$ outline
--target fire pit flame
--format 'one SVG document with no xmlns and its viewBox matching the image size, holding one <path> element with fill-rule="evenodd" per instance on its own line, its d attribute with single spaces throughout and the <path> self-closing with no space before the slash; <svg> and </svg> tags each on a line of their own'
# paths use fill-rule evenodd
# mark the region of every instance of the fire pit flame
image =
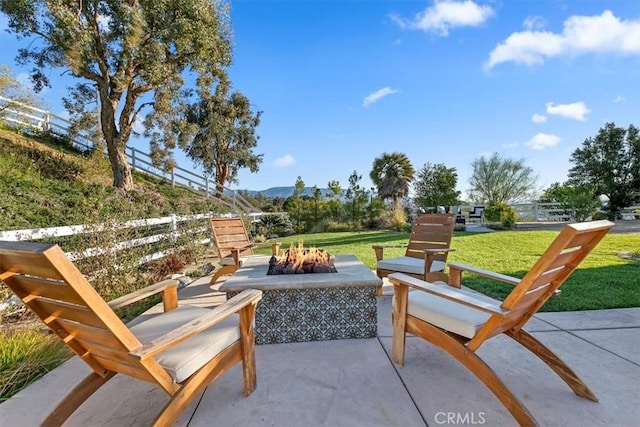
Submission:
<svg viewBox="0 0 640 427">
<path fill-rule="evenodd" d="M 285 251 L 282 257 L 272 256 L 269 262 L 269 267 L 267 275 L 290 274 L 317 273 L 333 273 L 337 272 L 334 263 L 334 257 L 324 250 L 313 247 L 309 248 L 304 248 L 301 240 L 296 248 L 292 243 L 289 249 Z"/>
</svg>

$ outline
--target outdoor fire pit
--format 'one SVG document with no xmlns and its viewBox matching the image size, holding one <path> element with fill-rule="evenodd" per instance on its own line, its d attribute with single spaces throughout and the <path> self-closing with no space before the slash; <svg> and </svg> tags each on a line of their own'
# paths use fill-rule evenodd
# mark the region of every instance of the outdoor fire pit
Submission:
<svg viewBox="0 0 640 427">
<path fill-rule="evenodd" d="M 263 298 L 257 306 L 255 321 L 256 344 L 267 344 L 375 337 L 377 332 L 377 307 L 376 292 L 382 281 L 354 255 L 339 255 L 335 257 L 328 255 L 334 262 L 335 273 L 300 274 L 302 273 L 267 275 L 269 256 L 257 256 L 249 257 L 236 272 L 218 288 L 230 298 L 245 289 L 258 289 L 263 291 Z"/>
<path fill-rule="evenodd" d="M 297 248 L 292 244 L 282 257 L 272 256 L 270 260 L 267 275 L 292 274 L 327 273 L 336 273 L 335 261 L 335 257 L 324 250 L 313 247 L 309 248 L 304 248 L 302 242 L 299 242 Z"/>
</svg>

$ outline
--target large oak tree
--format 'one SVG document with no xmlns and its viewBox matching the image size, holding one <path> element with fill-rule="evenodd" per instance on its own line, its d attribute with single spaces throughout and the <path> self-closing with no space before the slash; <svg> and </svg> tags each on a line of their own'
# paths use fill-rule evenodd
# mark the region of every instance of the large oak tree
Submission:
<svg viewBox="0 0 640 427">
<path fill-rule="evenodd" d="M 609 199 L 607 207 L 613 218 L 623 208 L 631 205 L 640 200 L 640 133 L 638 128 L 632 125 L 627 128 L 618 127 L 613 123 L 607 123 L 598 133 L 595 137 L 586 139 L 581 147 L 573 152 L 570 159 L 574 166 L 569 171 L 569 184 L 586 186 L 592 189 L 596 195 L 606 195 Z"/>
<path fill-rule="evenodd" d="M 217 81 L 231 61 L 231 42 L 228 7 L 224 1 L 194 0 L 162 0 L 146 1 L 98 0 L 78 1 L 56 0 L 0 0 L 0 10 L 9 17 L 9 30 L 21 38 L 28 38 L 17 59 L 20 64 L 33 64 L 31 76 L 37 90 L 49 85 L 50 69 L 62 69 L 79 79 L 79 85 L 91 85 L 98 96 L 101 128 L 113 173 L 113 183 L 116 188 L 129 189 L 133 186 L 131 171 L 127 161 L 125 149 L 141 110 L 150 106 L 150 114 L 163 114 L 177 98 L 182 96 L 186 73 L 192 73 L 211 82 Z"/>
</svg>

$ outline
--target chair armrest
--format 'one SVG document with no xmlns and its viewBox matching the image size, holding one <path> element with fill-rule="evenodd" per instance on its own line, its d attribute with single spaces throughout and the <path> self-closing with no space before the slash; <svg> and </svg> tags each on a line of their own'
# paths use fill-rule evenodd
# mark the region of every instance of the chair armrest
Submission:
<svg viewBox="0 0 640 427">
<path fill-rule="evenodd" d="M 229 249 L 235 265 L 238 266 L 240 265 L 240 253 L 241 253 L 247 250 L 252 249 L 260 245 L 254 243 L 250 243 L 250 244 L 241 247 L 237 247 L 231 248 Z"/>
<path fill-rule="evenodd" d="M 460 287 L 462 272 L 465 271 L 478 275 L 516 286 L 520 283 L 521 279 L 480 268 L 460 263 L 451 262 L 449 265 L 449 271 L 451 280 L 450 283 L 451 286 Z"/>
<path fill-rule="evenodd" d="M 486 301 L 473 296 L 446 285 L 438 285 L 423 281 L 407 275 L 403 273 L 392 273 L 387 278 L 396 286 L 406 286 L 426 292 L 443 298 L 490 314 L 504 317 L 511 312 L 504 309 L 498 305 L 490 303 Z"/>
<path fill-rule="evenodd" d="M 378 261 L 382 260 L 384 256 L 383 251 L 384 253 L 384 248 L 405 248 L 408 246 L 406 245 L 372 245 L 373 250 L 374 249 L 376 257 L 376 261 Z"/>
<path fill-rule="evenodd" d="M 425 263 L 424 276 L 421 278 L 425 281 L 444 280 L 442 281 L 449 282 L 448 276 L 443 272 L 431 272 L 432 265 L 435 260 L 435 256 L 439 254 L 448 254 L 446 253 L 456 250 L 451 248 L 432 248 L 428 249 L 424 249 L 424 259 Z"/>
<path fill-rule="evenodd" d="M 463 271 L 467 271 L 477 275 L 483 276 L 492 279 L 516 286 L 520 283 L 521 279 L 476 267 L 453 262 L 449 264 L 450 280 L 448 285 L 458 288 L 461 286 L 461 277 Z M 552 295 L 557 296 L 562 293 L 562 290 L 556 289 Z"/>
<path fill-rule="evenodd" d="M 109 307 L 113 310 L 121 308 L 148 297 L 156 294 L 162 292 L 162 296 L 164 307 L 164 311 L 168 311 L 177 307 L 177 287 L 179 283 L 177 280 L 169 279 L 156 283 L 123 296 L 108 302 Z"/>
<path fill-rule="evenodd" d="M 248 306 L 257 304 L 262 297 L 262 291 L 253 289 L 247 289 L 218 306 L 213 309 L 209 312 L 198 317 L 190 322 L 175 329 L 158 338 L 131 351 L 130 353 L 133 357 L 143 360 L 165 350 L 222 321 L 234 313 L 239 312 Z"/>
</svg>

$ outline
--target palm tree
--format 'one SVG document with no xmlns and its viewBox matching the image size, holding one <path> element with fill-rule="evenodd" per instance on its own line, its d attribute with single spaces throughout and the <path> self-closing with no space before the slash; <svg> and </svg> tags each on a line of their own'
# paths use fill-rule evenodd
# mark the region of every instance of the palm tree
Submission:
<svg viewBox="0 0 640 427">
<path fill-rule="evenodd" d="M 373 168 L 370 174 L 371 179 L 377 188 L 378 196 L 384 200 L 391 198 L 394 209 L 399 207 L 400 199 L 409 194 L 409 185 L 414 177 L 414 169 L 406 155 L 401 153 L 393 152 L 395 153 L 384 153 L 379 157 L 374 160 Z"/>
</svg>

